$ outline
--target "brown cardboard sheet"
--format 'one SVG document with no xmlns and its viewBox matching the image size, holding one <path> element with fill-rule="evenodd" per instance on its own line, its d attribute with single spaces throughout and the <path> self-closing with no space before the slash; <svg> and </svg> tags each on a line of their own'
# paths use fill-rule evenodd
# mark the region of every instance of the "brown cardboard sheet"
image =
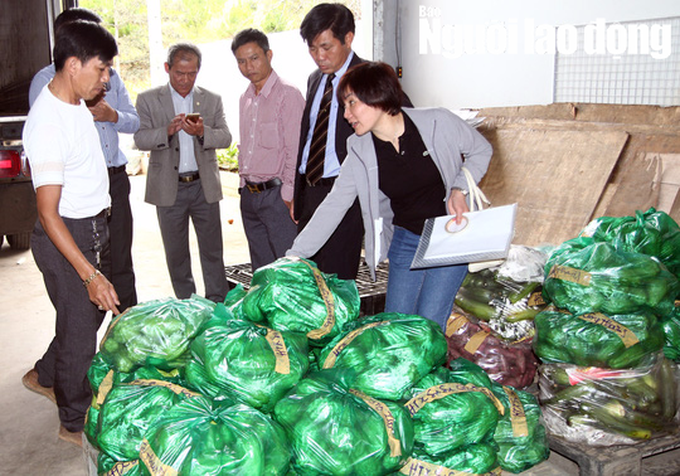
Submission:
<svg viewBox="0 0 680 476">
<path fill-rule="evenodd" d="M 484 133 L 494 147 L 494 154 L 488 171 L 480 186 L 494 206 L 518 203 L 515 236 L 512 243 L 533 246 L 546 245 L 556 245 L 577 235 L 590 220 L 629 136 L 626 132 L 619 130 L 602 131 L 562 130 L 551 128 L 501 127 Z"/>
</svg>

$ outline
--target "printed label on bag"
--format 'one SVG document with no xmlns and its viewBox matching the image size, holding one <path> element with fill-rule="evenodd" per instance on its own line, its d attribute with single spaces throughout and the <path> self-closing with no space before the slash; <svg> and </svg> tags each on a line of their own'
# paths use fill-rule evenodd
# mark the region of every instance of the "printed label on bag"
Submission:
<svg viewBox="0 0 680 476">
<path fill-rule="evenodd" d="M 578 316 L 578 318 L 583 320 L 603 327 L 617 335 L 622 341 L 625 347 L 628 348 L 640 342 L 635 334 L 629 329 L 621 324 L 601 313 L 587 313 Z"/>
<path fill-rule="evenodd" d="M 548 278 L 552 278 L 575 283 L 584 286 L 590 286 L 592 276 L 589 272 L 574 268 L 563 266 L 553 265 L 549 273 Z"/>
<path fill-rule="evenodd" d="M 103 476 L 122 476 L 126 474 L 136 468 L 139 463 L 139 460 L 134 460 L 132 461 L 116 462 L 112 468 L 112 469 L 105 473 L 103 473 Z"/>
<path fill-rule="evenodd" d="M 535 291 L 531 293 L 527 302 L 527 306 L 531 307 L 538 306 L 542 306 L 546 304 L 546 303 L 543 296 L 542 291 Z"/>
<path fill-rule="evenodd" d="M 447 322 L 445 336 L 449 337 L 453 335 L 465 325 L 469 322 L 467 318 L 464 315 L 457 312 L 452 312 L 451 316 L 448 318 Z"/>
<path fill-rule="evenodd" d="M 327 369 L 331 368 L 335 365 L 337 358 L 342 352 L 352 341 L 366 330 L 383 325 L 389 324 L 389 321 L 381 321 L 368 324 L 348 333 L 344 338 L 340 340 L 327 356 L 325 360 L 322 368 Z"/>
<path fill-rule="evenodd" d="M 287 375 L 290 374 L 290 357 L 285 342 L 281 333 L 272 329 L 268 329 L 265 338 L 271 347 L 276 359 L 275 370 L 276 373 Z"/>
<path fill-rule="evenodd" d="M 475 354 L 484 341 L 489 335 L 489 333 L 485 331 L 479 331 L 470 337 L 463 349 L 473 355 Z"/>
<path fill-rule="evenodd" d="M 388 444 L 390 448 L 390 457 L 398 457 L 402 455 L 400 441 L 394 434 L 394 417 L 388 407 L 384 403 L 369 396 L 355 389 L 350 389 L 349 392 L 361 399 L 377 413 L 381 416 L 385 424 L 388 440 Z"/>
<path fill-rule="evenodd" d="M 126 384 L 127 385 L 136 385 L 154 387 L 163 387 L 168 389 L 174 392 L 175 394 L 191 398 L 201 395 L 189 390 L 179 385 L 169 382 L 160 380 L 150 379 L 136 379 Z"/>
<path fill-rule="evenodd" d="M 151 447 L 146 437 L 142 442 L 140 448 L 140 460 L 143 462 L 151 476 L 178 476 L 178 471 L 160 461 L 160 460 Z"/>
<path fill-rule="evenodd" d="M 529 435 L 527 422 L 523 404 L 514 390 L 503 385 L 503 389 L 507 395 L 509 400 L 510 414 L 510 419 L 513 431 L 513 437 L 525 437 Z"/>
<path fill-rule="evenodd" d="M 97 396 L 96 402 L 98 406 L 101 406 L 113 386 L 114 371 L 110 369 L 98 387 Z"/>
<path fill-rule="evenodd" d="M 399 473 L 411 476 L 478 476 L 476 474 L 450 469 L 445 467 L 409 457 L 405 465 L 400 469 Z"/>
<path fill-rule="evenodd" d="M 335 325 L 336 320 L 335 315 L 335 306 L 333 294 L 328 287 L 322 274 L 320 271 L 305 260 L 301 260 L 301 262 L 308 266 L 312 272 L 322 298 L 326 307 L 327 312 L 325 320 L 320 328 L 312 330 L 307 333 L 307 337 L 311 339 L 319 339 L 329 334 Z"/>
<path fill-rule="evenodd" d="M 494 404 L 501 415 L 505 413 L 505 408 L 498 398 L 493 393 L 490 389 L 483 387 L 479 387 L 471 384 L 449 383 L 445 383 L 431 387 L 417 395 L 407 402 L 404 406 L 409 412 L 412 417 L 414 415 L 428 403 L 441 399 L 452 394 L 476 391 L 485 394 Z"/>
</svg>

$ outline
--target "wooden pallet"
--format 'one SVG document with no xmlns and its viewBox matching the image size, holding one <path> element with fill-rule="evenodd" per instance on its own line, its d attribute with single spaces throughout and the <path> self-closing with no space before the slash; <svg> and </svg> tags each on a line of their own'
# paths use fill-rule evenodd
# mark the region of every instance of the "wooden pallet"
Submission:
<svg viewBox="0 0 680 476">
<path fill-rule="evenodd" d="M 663 437 L 656 438 L 630 446 L 596 447 L 572 443 L 558 437 L 549 437 L 549 445 L 551 450 L 572 461 L 578 465 L 580 476 L 636 476 L 648 474 L 656 476 L 678 476 L 680 472 L 680 458 L 677 454 L 680 450 L 680 435 L 676 434 Z M 656 464 L 654 470 L 649 471 L 653 458 L 663 458 L 665 454 L 668 459 L 661 464 Z"/>
</svg>

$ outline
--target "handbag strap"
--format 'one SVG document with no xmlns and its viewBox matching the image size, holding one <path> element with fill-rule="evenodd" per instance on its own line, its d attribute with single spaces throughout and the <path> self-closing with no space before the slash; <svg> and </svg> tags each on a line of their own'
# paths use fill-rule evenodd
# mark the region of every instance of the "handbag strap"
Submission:
<svg viewBox="0 0 680 476">
<path fill-rule="evenodd" d="M 478 186 L 475 181 L 470 171 L 466 167 L 462 167 L 462 170 L 465 176 L 467 181 L 467 185 L 470 211 L 475 211 L 484 209 L 484 204 L 491 206 L 490 202 L 482 191 Z"/>
</svg>

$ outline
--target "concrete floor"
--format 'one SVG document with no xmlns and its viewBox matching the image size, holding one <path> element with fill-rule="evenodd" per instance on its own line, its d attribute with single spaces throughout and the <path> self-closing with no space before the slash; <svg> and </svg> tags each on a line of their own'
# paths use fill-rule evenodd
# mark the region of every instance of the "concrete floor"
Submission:
<svg viewBox="0 0 680 476">
<path fill-rule="evenodd" d="M 0 370 L 0 475 L 58 475 L 79 476 L 88 475 L 88 465 L 83 451 L 56 438 L 59 424 L 56 408 L 49 400 L 25 389 L 21 383 L 21 377 L 43 353 L 52 338 L 54 329 L 54 311 L 45 291 L 41 275 L 37 269 L 30 251 L 14 252 L 5 243 L 0 249 Z M 135 223 L 133 252 L 137 281 L 138 298 L 141 302 L 173 295 L 165 264 L 163 249 L 154 208 L 143 202 L 145 176 L 131 176 L 132 189 L 131 198 Z M 225 197 L 221 204 L 226 266 L 249 261 L 238 205 L 237 175 L 223 173 Z M 565 476 L 578 474 L 576 465 L 554 453 L 549 460 L 522 474 L 526 476 Z M 204 291 L 198 260 L 194 258 L 194 271 L 199 293 Z M 198 257 L 195 239 L 192 243 L 192 257 Z M 108 324 L 108 318 L 102 327 L 102 332 Z"/>
</svg>

